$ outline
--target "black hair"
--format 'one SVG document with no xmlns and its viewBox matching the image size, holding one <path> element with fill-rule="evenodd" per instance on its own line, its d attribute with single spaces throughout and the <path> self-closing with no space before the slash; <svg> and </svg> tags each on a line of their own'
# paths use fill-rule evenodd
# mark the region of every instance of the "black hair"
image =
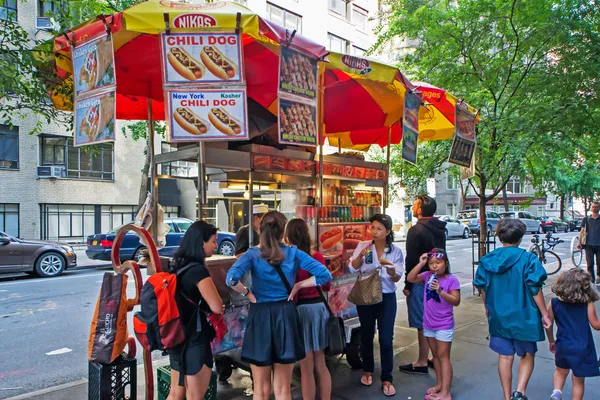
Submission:
<svg viewBox="0 0 600 400">
<path fill-rule="evenodd" d="M 419 195 L 418 198 L 421 210 L 421 215 L 424 217 L 433 217 L 437 210 L 437 203 L 435 199 L 427 195 Z"/>
<path fill-rule="evenodd" d="M 205 255 L 203 245 L 206 241 L 207 243 L 213 235 L 217 234 L 218 229 L 213 225 L 201 220 L 197 220 L 191 225 L 186 232 L 179 246 L 174 255 L 171 270 L 172 272 L 176 272 L 178 269 L 183 267 L 191 262 L 204 263 Z"/>
<path fill-rule="evenodd" d="M 384 226 L 386 230 L 389 230 L 389 234 L 386 237 L 386 249 L 387 247 L 386 253 L 391 253 L 394 240 L 393 223 L 392 218 L 386 214 L 382 214 L 378 213 L 373 215 L 369 220 L 371 224 L 375 221 L 379 222 Z"/>
<path fill-rule="evenodd" d="M 515 244 L 519 244 L 526 232 L 526 226 L 521 220 L 512 218 L 502 218 L 498 223 L 496 229 L 496 234 L 502 243 Z"/>
<path fill-rule="evenodd" d="M 289 244 L 297 246 L 298 249 L 310 255 L 311 245 L 311 239 L 309 229 L 307 223 L 302 219 L 297 218 L 289 221 L 287 224 L 285 232 L 285 236 Z"/>
<path fill-rule="evenodd" d="M 447 274 L 451 274 L 449 258 L 447 253 L 444 249 L 440 248 L 434 248 L 428 253 L 443 254 L 444 258 L 444 260 L 446 263 L 446 272 Z"/>
</svg>

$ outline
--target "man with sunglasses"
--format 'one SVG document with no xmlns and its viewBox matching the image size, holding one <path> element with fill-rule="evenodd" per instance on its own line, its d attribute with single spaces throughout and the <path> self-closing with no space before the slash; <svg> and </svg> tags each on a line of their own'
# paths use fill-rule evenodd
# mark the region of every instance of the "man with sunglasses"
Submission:
<svg viewBox="0 0 600 400">
<path fill-rule="evenodd" d="M 446 223 L 434 217 L 437 207 L 435 199 L 426 195 L 419 195 L 412 208 L 414 217 L 418 219 L 417 223 L 409 229 L 406 240 L 405 277 L 419 262 L 421 255 L 429 252 L 434 248 L 446 249 L 445 229 Z M 426 338 L 423 333 L 424 293 L 424 287 L 423 283 L 412 284 L 405 279 L 405 286 L 403 291 L 407 299 L 409 326 L 418 330 L 419 357 L 416 362 L 398 367 L 403 372 L 417 374 L 428 374 L 431 363 L 428 359 L 429 349 Z M 429 267 L 425 267 L 422 271 L 429 271 Z"/>
</svg>

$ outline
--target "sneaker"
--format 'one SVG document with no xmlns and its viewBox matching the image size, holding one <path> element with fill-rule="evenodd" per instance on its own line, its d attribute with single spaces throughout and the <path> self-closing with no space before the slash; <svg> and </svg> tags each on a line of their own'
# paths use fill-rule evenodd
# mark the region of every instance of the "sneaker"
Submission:
<svg viewBox="0 0 600 400">
<path fill-rule="evenodd" d="M 563 400 L 562 392 L 558 390 L 554 390 L 550 398 L 550 400 Z"/>
<path fill-rule="evenodd" d="M 600 285 L 600 277 L 597 277 L 595 281 L 596 285 Z"/>
<path fill-rule="evenodd" d="M 511 400 L 528 400 L 528 397 L 526 396 L 522 393 L 518 391 L 515 391 L 512 393 Z"/>
<path fill-rule="evenodd" d="M 426 366 L 415 366 L 411 363 L 412 364 L 408 364 L 399 366 L 399 370 L 402 372 L 414 374 L 424 374 L 422 375 L 428 374 L 428 367 Z"/>
</svg>

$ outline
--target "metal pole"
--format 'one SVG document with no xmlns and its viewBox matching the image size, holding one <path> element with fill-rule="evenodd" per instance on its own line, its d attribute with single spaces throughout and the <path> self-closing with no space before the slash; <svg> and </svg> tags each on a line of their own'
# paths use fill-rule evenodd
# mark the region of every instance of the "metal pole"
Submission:
<svg viewBox="0 0 600 400">
<path fill-rule="evenodd" d="M 203 210 L 204 206 L 207 202 L 206 198 L 205 173 L 205 162 L 204 143 L 199 141 L 198 156 L 198 213 L 198 219 L 203 221 Z"/>
<path fill-rule="evenodd" d="M 152 236 L 155 244 L 158 244 L 158 201 L 158 182 L 157 165 L 155 161 L 155 135 L 152 106 L 152 99 L 147 97 L 148 107 L 148 116 L 149 152 L 150 158 L 151 194 L 153 211 L 152 212 Z"/>
<path fill-rule="evenodd" d="M 254 175 L 253 170 L 250 170 L 249 175 L 249 225 L 248 223 L 249 229 L 249 247 L 253 246 L 254 233 L 253 216 L 254 216 L 253 211 L 253 183 Z"/>
<path fill-rule="evenodd" d="M 319 236 L 320 210 L 324 205 L 323 185 L 324 157 L 323 151 L 324 131 L 324 62 L 320 62 L 318 67 L 319 71 L 319 87 L 318 110 L 318 127 L 319 149 L 319 169 L 318 173 L 319 179 L 318 185 L 319 193 L 319 201 L 314 203 L 316 208 L 315 212 L 315 237 L 318 238 Z"/>
<path fill-rule="evenodd" d="M 384 201 L 384 207 L 383 212 L 386 213 L 389 205 L 389 175 L 390 167 L 389 169 L 390 161 L 391 136 L 391 131 L 393 124 L 388 129 L 388 141 L 387 145 L 386 166 L 386 175 L 385 192 L 383 197 Z"/>
</svg>

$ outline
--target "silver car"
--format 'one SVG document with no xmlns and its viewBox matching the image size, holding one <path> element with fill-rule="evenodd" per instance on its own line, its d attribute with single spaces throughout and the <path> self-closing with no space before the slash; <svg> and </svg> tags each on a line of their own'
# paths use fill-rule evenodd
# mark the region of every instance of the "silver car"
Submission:
<svg viewBox="0 0 600 400">
<path fill-rule="evenodd" d="M 541 226 L 541 221 L 537 219 L 529 213 L 524 211 L 514 211 L 512 212 L 506 212 L 499 214 L 504 218 L 513 218 L 521 220 L 526 226 L 527 232 L 534 233 L 543 233 Z"/>
<path fill-rule="evenodd" d="M 468 238 L 470 234 L 470 230 L 468 226 L 462 223 L 455 218 L 451 216 L 447 215 L 438 216 L 439 220 L 446 222 L 446 238 L 453 237 L 457 237 Z"/>
<path fill-rule="evenodd" d="M 66 268 L 73 268 L 77 266 L 77 258 L 72 247 L 66 244 L 56 242 L 18 239 L 11 236 L 3 232 L 0 232 L 0 273 L 5 273 L 24 272 L 37 275 L 41 277 L 54 277 L 60 275 Z"/>
</svg>

